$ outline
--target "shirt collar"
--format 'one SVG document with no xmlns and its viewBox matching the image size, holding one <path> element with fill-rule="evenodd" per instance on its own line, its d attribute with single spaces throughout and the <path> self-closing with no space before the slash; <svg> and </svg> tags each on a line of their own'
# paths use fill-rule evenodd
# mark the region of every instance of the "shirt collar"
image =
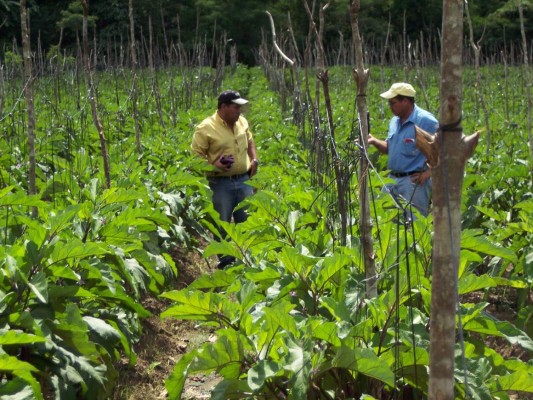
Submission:
<svg viewBox="0 0 533 400">
<path fill-rule="evenodd" d="M 414 106 L 413 110 L 405 122 L 410 122 L 414 124 L 415 124 L 417 119 L 419 108 L 415 103 Z"/>
</svg>

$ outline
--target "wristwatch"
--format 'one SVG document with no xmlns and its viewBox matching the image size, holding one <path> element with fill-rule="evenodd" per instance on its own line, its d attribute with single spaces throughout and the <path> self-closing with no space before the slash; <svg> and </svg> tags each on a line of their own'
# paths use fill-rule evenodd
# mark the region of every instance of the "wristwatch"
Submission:
<svg viewBox="0 0 533 400">
<path fill-rule="evenodd" d="M 260 162 L 258 159 L 253 159 L 252 162 L 253 163 L 257 166 L 258 164 L 259 166 Z"/>
</svg>

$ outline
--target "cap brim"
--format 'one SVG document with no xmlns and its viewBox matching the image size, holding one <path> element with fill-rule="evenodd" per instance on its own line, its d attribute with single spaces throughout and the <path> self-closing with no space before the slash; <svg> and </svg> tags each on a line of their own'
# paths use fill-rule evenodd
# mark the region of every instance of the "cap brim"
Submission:
<svg viewBox="0 0 533 400">
<path fill-rule="evenodd" d="M 389 90 L 380 94 L 381 97 L 387 99 L 391 99 L 397 96 L 398 94 L 396 92 Z"/>
<path fill-rule="evenodd" d="M 234 103 L 239 105 L 243 105 L 249 102 L 248 101 L 248 100 L 241 98 L 237 98 L 239 99 L 230 100 Z"/>
</svg>

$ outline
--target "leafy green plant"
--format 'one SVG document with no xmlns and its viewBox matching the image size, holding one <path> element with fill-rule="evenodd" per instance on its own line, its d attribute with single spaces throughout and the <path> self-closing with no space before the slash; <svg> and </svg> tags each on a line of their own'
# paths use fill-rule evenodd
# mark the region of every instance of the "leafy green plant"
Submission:
<svg viewBox="0 0 533 400">
<path fill-rule="evenodd" d="M 245 398 L 377 398 L 414 392 L 423 398 L 427 393 L 429 358 L 429 319 L 431 315 L 431 218 L 418 220 L 409 228 L 398 223 L 398 210 L 381 190 L 380 184 L 385 178 L 374 180 L 375 218 L 374 235 L 379 274 L 379 296 L 374 299 L 365 299 L 364 273 L 357 240 L 358 228 L 353 226 L 353 240 L 343 247 L 337 243 L 335 219 L 330 219 L 329 205 L 310 184 L 305 152 L 300 151 L 298 134 L 289 128 L 284 129 L 275 118 L 269 118 L 271 107 L 258 99 L 262 111 L 256 122 L 269 133 L 269 141 L 258 141 L 264 166 L 252 183 L 259 191 L 246 202 L 250 212 L 249 220 L 238 225 L 222 224 L 228 235 L 228 241 L 212 242 L 205 250 L 203 255 L 226 254 L 236 257 L 238 263 L 232 268 L 201 277 L 184 290 L 166 292 L 162 296 L 174 303 L 161 316 L 194 320 L 213 328 L 217 339 L 190 351 L 178 363 L 166 383 L 170 398 L 180 398 L 188 375 L 215 371 L 223 379 L 212 391 L 212 399 Z M 497 320 L 488 310 L 488 302 L 472 302 L 472 294 L 493 289 L 527 291 L 531 284 L 523 273 L 530 265 L 530 251 L 522 246 L 529 237 L 529 202 L 519 202 L 529 191 L 521 183 L 528 177 L 520 166 L 507 176 L 489 173 L 490 179 L 482 179 L 477 175 L 465 181 L 466 228 L 463 232 L 458 288 L 462 301 L 459 312 L 456 369 L 456 391 L 458 398 L 491 399 L 495 397 L 508 398 L 508 391 L 531 392 L 531 372 L 527 364 L 517 360 L 506 360 L 485 344 L 486 337 L 497 337 L 528 350 L 533 349 L 533 342 L 524 330 L 507 321 Z M 516 179 L 512 186 L 502 189 L 503 195 L 490 190 L 497 179 Z M 521 222 L 509 222 L 506 207 L 518 207 L 510 214 Z M 487 222 L 479 213 L 492 216 L 494 223 Z M 489 206 L 470 207 L 475 200 Z M 523 311 L 522 324 L 532 319 Z M 209 229 L 216 233 L 215 225 L 204 221 Z M 489 270 L 482 270 L 484 263 L 494 266 Z M 509 265 L 514 267 L 510 275 L 506 272 Z"/>
<path fill-rule="evenodd" d="M 204 249 L 198 239 L 210 240 L 220 223 L 212 207 L 202 164 L 190 155 L 190 140 L 195 124 L 214 110 L 213 71 L 207 68 L 161 70 L 157 77 L 162 101 L 159 105 L 151 92 L 152 75 L 139 72 L 142 153 L 134 146 L 134 122 L 128 111 L 131 78 L 125 70 L 97 73 L 102 120 L 111 146 L 112 188 L 105 191 L 96 133 L 91 123 L 83 79 L 67 62 L 55 77 L 36 80 L 38 149 L 37 196 L 26 196 L 27 169 L 22 108 L 13 85 L 7 92 L 3 129 L 0 180 L 0 396 L 35 398 L 81 396 L 92 399 L 107 398 L 117 377 L 114 364 L 122 356 L 135 363 L 133 346 L 140 336 L 140 319 L 150 314 L 139 302 L 144 294 L 160 295 L 173 303 L 163 317 L 196 320 L 214 330 L 217 339 L 185 354 L 166 383 L 171 398 L 179 398 L 188 375 L 216 371 L 223 379 L 213 392 L 213 398 L 377 398 L 415 391 L 421 397 L 427 392 L 431 282 L 432 220 L 420 219 L 407 229 L 398 222 L 398 210 L 381 189 L 386 177 L 384 159 L 370 155 L 379 172 L 371 172 L 376 265 L 379 273 L 379 297 L 365 299 L 365 282 L 357 223 L 358 205 L 354 201 L 350 235 L 345 246 L 338 245 L 338 221 L 332 199 L 313 184 L 305 135 L 279 112 L 279 101 L 259 68 L 238 67 L 221 85 L 238 89 L 251 100 L 249 114 L 262 163 L 259 172 L 251 182 L 257 193 L 246 202 L 251 216 L 245 224 L 224 224 L 229 241 L 212 242 Z M 459 398 L 506 398 L 508 391 L 532 392 L 530 366 L 517 359 L 504 358 L 487 345 L 486 337 L 496 337 L 531 351 L 532 308 L 526 301 L 531 289 L 531 189 L 526 153 L 515 138 L 523 138 L 520 98 L 509 101 L 511 120 L 496 126 L 491 156 L 475 154 L 468 166 L 463 195 L 464 221 L 458 288 L 461 299 L 461 325 L 465 338 L 457 345 L 456 392 Z M 183 291 L 171 290 L 179 268 L 166 252 L 177 244 L 206 255 L 231 254 L 239 260 L 233 268 L 202 276 Z M 355 136 L 353 89 L 347 83 L 351 71 L 339 67 L 331 77 L 339 145 L 349 147 Z M 487 302 L 489 294 L 503 297 L 510 292 L 518 292 L 516 321 L 496 320 Z M 376 84 L 367 88 L 373 133 L 380 136 L 388 118 Z M 465 129 L 478 125 L 473 96 L 465 96 Z M 496 114 L 502 91 L 487 79 L 487 96 Z M 397 79 L 400 71 L 383 68 L 382 79 Z M 437 83 L 436 70 L 427 69 L 426 81 Z M 436 110 L 435 98 L 425 100 Z M 341 148 L 342 157 L 352 154 Z"/>
</svg>

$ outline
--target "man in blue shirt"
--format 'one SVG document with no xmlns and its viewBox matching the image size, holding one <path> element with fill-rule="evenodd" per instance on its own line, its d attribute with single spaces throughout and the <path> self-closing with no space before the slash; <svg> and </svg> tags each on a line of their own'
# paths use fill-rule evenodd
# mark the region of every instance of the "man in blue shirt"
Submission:
<svg viewBox="0 0 533 400">
<path fill-rule="evenodd" d="M 402 198 L 417 209 L 424 216 L 428 216 L 431 185 L 431 173 L 426 164 L 426 158 L 415 145 L 415 124 L 429 133 L 434 134 L 438 127 L 438 121 L 431 113 L 417 106 L 414 99 L 416 92 L 411 84 L 401 82 L 394 83 L 388 91 L 384 92 L 380 96 L 388 100 L 392 112 L 394 116 L 390 121 L 386 140 L 380 140 L 369 134 L 368 144 L 375 146 L 381 152 L 388 155 L 388 167 L 391 177 L 397 182 L 392 185 L 387 185 L 387 188 L 396 199 Z"/>
</svg>

